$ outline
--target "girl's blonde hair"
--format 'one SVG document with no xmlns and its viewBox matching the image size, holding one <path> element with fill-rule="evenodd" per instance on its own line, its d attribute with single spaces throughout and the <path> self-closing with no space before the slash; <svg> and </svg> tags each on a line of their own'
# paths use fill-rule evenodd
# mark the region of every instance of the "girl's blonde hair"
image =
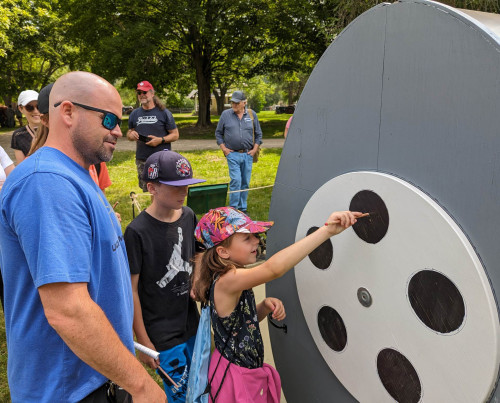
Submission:
<svg viewBox="0 0 500 403">
<path fill-rule="evenodd" d="M 219 244 L 203 252 L 200 264 L 198 277 L 193 285 L 193 291 L 197 299 L 203 304 L 207 304 L 209 300 L 209 292 L 212 284 L 216 277 L 224 274 L 231 270 L 236 268 L 235 264 L 229 260 L 221 258 L 218 254 L 216 250 L 218 246 L 229 247 L 232 241 L 232 235 Z"/>
<path fill-rule="evenodd" d="M 49 129 L 46 125 L 42 123 L 37 130 L 36 136 L 33 140 L 32 144 L 27 156 L 31 155 L 44 145 L 47 139 L 49 131 Z M 41 119 L 45 121 L 47 125 L 49 120 L 49 115 L 47 114 L 43 114 Z"/>
</svg>

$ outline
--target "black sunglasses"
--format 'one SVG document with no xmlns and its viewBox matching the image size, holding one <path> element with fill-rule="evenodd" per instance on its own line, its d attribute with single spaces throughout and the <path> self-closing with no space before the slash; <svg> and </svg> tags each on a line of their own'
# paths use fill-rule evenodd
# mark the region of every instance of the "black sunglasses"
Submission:
<svg viewBox="0 0 500 403">
<path fill-rule="evenodd" d="M 118 116 L 111 112 L 101 109 L 82 104 L 70 101 L 71 103 L 84 109 L 99 112 L 104 114 L 102 121 L 102 126 L 109 130 L 113 130 L 117 125 L 121 126 L 121 119 L 118 118 Z M 54 107 L 58 107 L 63 101 L 54 104 Z"/>
<path fill-rule="evenodd" d="M 32 105 L 28 104 L 23 107 L 29 112 L 33 112 L 35 108 L 38 110 L 38 105 Z"/>
<path fill-rule="evenodd" d="M 136 91 L 137 95 L 142 95 L 147 94 L 147 91 L 144 91 L 138 90 Z"/>
</svg>

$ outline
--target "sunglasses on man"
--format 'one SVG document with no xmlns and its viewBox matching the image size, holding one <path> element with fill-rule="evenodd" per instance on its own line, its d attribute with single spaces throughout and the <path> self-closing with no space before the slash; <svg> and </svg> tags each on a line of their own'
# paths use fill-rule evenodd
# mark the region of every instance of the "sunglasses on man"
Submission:
<svg viewBox="0 0 500 403">
<path fill-rule="evenodd" d="M 137 90 L 137 92 L 136 90 L 137 95 L 142 95 L 147 94 L 148 91 Z"/>
<path fill-rule="evenodd" d="M 118 116 L 111 112 L 101 109 L 86 105 L 70 101 L 74 105 L 82 108 L 88 110 L 99 112 L 104 114 L 101 122 L 104 127 L 109 130 L 113 130 L 117 125 L 121 126 L 121 119 L 118 118 Z M 60 106 L 63 101 L 54 104 L 54 108 Z"/>
<path fill-rule="evenodd" d="M 33 112 L 35 108 L 38 110 L 38 106 L 37 104 L 31 105 L 33 104 L 28 104 L 23 106 L 25 110 L 29 112 Z"/>
</svg>

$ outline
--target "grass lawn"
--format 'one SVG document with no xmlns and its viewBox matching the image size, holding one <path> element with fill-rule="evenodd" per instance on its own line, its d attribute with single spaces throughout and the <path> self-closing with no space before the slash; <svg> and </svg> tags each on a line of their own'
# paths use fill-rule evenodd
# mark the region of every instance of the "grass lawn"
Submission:
<svg viewBox="0 0 500 403">
<path fill-rule="evenodd" d="M 108 163 L 109 172 L 113 185 L 107 189 L 106 196 L 111 204 L 120 201 L 115 210 L 121 214 L 123 232 L 132 219 L 132 212 L 130 192 L 134 191 L 139 195 L 143 194 L 137 183 L 137 177 L 135 163 L 135 154 L 132 150 L 123 152 L 116 152 L 112 161 Z M 202 151 L 184 152 L 183 155 L 191 162 L 195 177 L 207 180 L 206 184 L 224 183 L 229 181 L 228 171 L 226 161 L 219 149 L 214 151 Z M 264 149 L 258 163 L 254 165 L 250 187 L 254 188 L 273 184 L 281 154 L 281 149 Z M 248 204 L 249 215 L 255 220 L 267 220 L 272 192 L 272 188 L 254 190 L 249 193 Z M 6 373 L 7 369 L 7 352 L 5 338 L 5 329 L 2 312 L 0 316 L 0 402 L 10 402 Z M 269 118 L 276 124 L 276 131 L 279 121 L 283 127 L 289 115 L 274 115 L 278 117 L 286 116 L 279 120 Z M 149 196 L 138 196 L 143 209 L 149 204 Z M 157 375 L 153 374 L 156 380 L 161 384 L 161 380 Z M 29 356 L 26 363 L 29 365 Z"/>
<path fill-rule="evenodd" d="M 123 231 L 132 219 L 132 211 L 130 195 L 132 191 L 136 193 L 143 209 L 149 204 L 149 196 L 144 195 L 138 185 L 133 151 L 116 152 L 112 161 L 108 163 L 111 179 L 113 184 L 106 192 L 106 196 L 111 204 L 120 201 L 115 210 L 121 214 Z M 195 177 L 208 180 L 205 184 L 213 184 L 230 182 L 226 161 L 221 152 L 217 150 L 200 151 L 183 152 L 184 156 L 191 162 Z M 254 165 L 250 187 L 254 188 L 273 184 L 277 170 L 282 149 L 265 149 L 262 153 L 258 163 Z M 266 220 L 268 215 L 272 188 L 254 190 L 249 193 L 248 211 L 252 218 L 258 220 Z"/>
<path fill-rule="evenodd" d="M 190 114 L 173 114 L 174 118 L 179 129 L 181 139 L 214 139 L 214 134 L 217 123 L 219 119 L 219 115 L 211 115 L 212 126 L 207 128 L 196 128 L 197 117 Z M 291 115 L 287 114 L 277 114 L 273 111 L 263 111 L 257 114 L 263 133 L 264 138 L 282 137 L 286 123 Z M 128 129 L 128 121 L 129 115 L 123 115 L 121 128 L 124 136 Z M 0 134 L 11 132 L 19 127 L 16 122 L 16 128 L 0 128 Z M 24 117 L 23 121 L 26 125 L 26 120 Z"/>
<path fill-rule="evenodd" d="M 211 118 L 212 126 L 207 128 L 199 128 L 195 126 L 198 117 L 190 114 L 173 114 L 174 118 L 179 129 L 180 137 L 182 139 L 214 139 L 215 129 L 219 119 L 219 115 L 212 115 Z M 269 138 L 282 137 L 285 127 L 287 121 L 291 115 L 287 114 L 277 114 L 273 111 L 263 111 L 257 114 L 263 133 L 263 138 Z M 128 129 L 128 115 L 123 115 L 122 130 L 125 136 Z"/>
</svg>

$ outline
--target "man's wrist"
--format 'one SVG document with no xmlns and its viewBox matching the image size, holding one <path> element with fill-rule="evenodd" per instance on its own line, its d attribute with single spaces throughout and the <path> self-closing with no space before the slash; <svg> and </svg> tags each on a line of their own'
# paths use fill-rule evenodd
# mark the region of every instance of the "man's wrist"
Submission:
<svg viewBox="0 0 500 403">
<path fill-rule="evenodd" d="M 161 144 L 165 144 L 166 143 L 165 138 L 166 137 L 162 137 L 162 139 Z"/>
</svg>

